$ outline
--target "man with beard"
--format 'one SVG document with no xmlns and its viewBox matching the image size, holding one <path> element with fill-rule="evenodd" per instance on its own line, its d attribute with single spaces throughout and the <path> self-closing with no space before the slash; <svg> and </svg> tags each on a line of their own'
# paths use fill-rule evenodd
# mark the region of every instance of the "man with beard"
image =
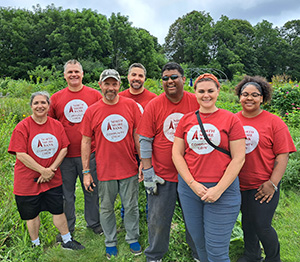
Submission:
<svg viewBox="0 0 300 262">
<path fill-rule="evenodd" d="M 139 153 L 139 147 L 138 136 L 135 131 L 141 115 L 140 111 L 136 103 L 131 99 L 124 97 L 120 97 L 118 93 L 120 86 L 120 75 L 115 69 L 108 69 L 101 72 L 99 84 L 103 95 L 102 99 L 87 109 L 86 113 L 83 120 L 82 130 L 82 144 L 81 148 L 84 179 L 84 185 L 87 191 L 93 192 L 96 184 L 90 173 L 90 162 L 91 142 L 93 135 L 95 136 L 96 148 L 96 162 L 98 179 L 99 195 L 101 202 L 100 217 L 105 237 L 106 253 L 108 260 L 113 256 L 117 256 L 117 238 L 116 221 L 114 209 L 114 203 L 118 193 L 125 208 L 124 221 L 124 225 L 127 233 L 125 239 L 129 246 L 130 250 L 134 255 L 138 255 L 142 252 L 141 247 L 138 241 L 139 235 L 139 217 L 138 202 L 139 182 L 137 161 L 135 155 L 135 151 Z"/>
<path fill-rule="evenodd" d="M 184 71 L 180 65 L 174 62 L 169 62 L 162 69 L 162 79 L 163 87 L 165 92 L 153 100 L 146 107 L 138 127 L 137 132 L 140 136 L 141 153 L 145 188 L 148 193 L 148 239 L 149 245 L 145 251 L 147 262 L 157 262 L 162 261 L 163 256 L 168 250 L 171 224 L 177 198 L 178 173 L 172 161 L 172 147 L 176 128 L 183 115 L 189 112 L 199 110 L 199 105 L 194 94 L 184 91 L 184 84 L 186 79 L 184 75 Z M 187 232 L 186 238 L 193 252 L 194 260 L 198 261 L 194 245 Z"/>
<path fill-rule="evenodd" d="M 145 106 L 154 98 L 158 96 L 157 95 L 144 88 L 144 83 L 146 79 L 146 70 L 144 66 L 140 63 L 133 63 L 129 68 L 127 77 L 130 87 L 127 89 L 119 93 L 120 96 L 124 96 L 133 99 L 137 104 L 143 114 L 144 110 Z M 122 219 L 124 219 L 124 208 L 122 204 L 121 213 Z M 148 214 L 148 205 L 146 205 L 146 214 Z M 139 159 L 138 158 L 138 164 L 141 164 L 139 163 Z"/>
<path fill-rule="evenodd" d="M 145 106 L 154 98 L 158 96 L 144 88 L 144 83 L 146 79 L 146 70 L 144 66 L 140 63 L 133 63 L 129 68 L 128 72 L 128 76 L 127 76 L 130 87 L 127 89 L 119 93 L 120 96 L 124 96 L 132 99 L 135 100 L 139 107 L 142 113 L 143 113 Z"/>
<path fill-rule="evenodd" d="M 49 112 L 49 116 L 54 118 L 60 121 L 64 127 L 66 133 L 70 142 L 67 154 L 60 167 L 63 181 L 64 211 L 67 219 L 69 229 L 72 234 L 75 229 L 75 223 L 76 219 L 75 212 L 75 193 L 77 176 L 79 176 L 84 194 L 84 202 L 85 200 L 84 211 L 85 219 L 87 223 L 87 227 L 92 229 L 95 234 L 104 234 L 100 224 L 99 211 L 99 200 L 97 187 L 92 193 L 85 190 L 83 184 L 82 166 L 81 157 L 81 140 L 82 136 L 80 130 L 81 122 L 87 108 L 94 103 L 98 101 L 102 97 L 99 91 L 81 84 L 84 73 L 81 65 L 77 60 L 73 59 L 66 62 L 64 69 L 64 77 L 68 84 L 67 87 L 57 92 L 51 96 L 51 104 Z M 97 179 L 95 160 L 95 147 L 93 140 L 91 152 L 91 173 L 94 179 Z M 57 241 L 62 241 L 58 237 Z"/>
</svg>

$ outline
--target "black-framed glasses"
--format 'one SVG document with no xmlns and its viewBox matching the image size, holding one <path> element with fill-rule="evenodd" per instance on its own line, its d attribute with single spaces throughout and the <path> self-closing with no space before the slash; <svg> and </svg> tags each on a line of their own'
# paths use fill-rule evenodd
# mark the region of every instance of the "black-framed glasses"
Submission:
<svg viewBox="0 0 300 262">
<path fill-rule="evenodd" d="M 250 93 L 246 92 L 242 92 L 241 95 L 242 96 L 246 98 L 246 97 L 251 96 L 254 98 L 256 98 L 260 96 L 262 96 L 262 94 L 256 92 Z"/>
<path fill-rule="evenodd" d="M 164 81 L 168 81 L 170 77 L 172 81 L 173 80 L 174 80 L 178 78 L 180 76 L 175 74 L 174 75 L 168 76 L 162 76 L 162 80 Z"/>
</svg>

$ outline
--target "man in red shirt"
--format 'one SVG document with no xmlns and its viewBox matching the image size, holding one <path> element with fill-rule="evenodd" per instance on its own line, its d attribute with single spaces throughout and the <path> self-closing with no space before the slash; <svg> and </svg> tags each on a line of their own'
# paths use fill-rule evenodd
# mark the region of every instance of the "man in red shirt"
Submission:
<svg viewBox="0 0 300 262">
<path fill-rule="evenodd" d="M 100 217 L 105 237 L 106 253 L 108 259 L 118 254 L 117 245 L 117 236 L 116 221 L 114 209 L 114 203 L 118 193 L 125 208 L 124 220 L 124 224 L 126 231 L 125 239 L 129 246 L 130 250 L 134 255 L 138 255 L 142 253 L 141 247 L 138 241 L 139 235 L 139 221 L 138 198 L 139 187 L 138 168 L 135 152 L 139 152 L 139 147 L 138 136 L 135 131 L 141 115 L 140 111 L 136 103 L 131 99 L 124 97 L 118 95 L 120 84 L 120 77 L 118 72 L 113 69 L 108 69 L 101 72 L 99 84 L 103 94 L 102 99 L 87 109 L 81 130 L 82 136 L 82 158 L 84 178 L 84 183 L 86 190 L 93 192 L 93 188 L 99 187 L 99 196 L 101 200 Z M 97 172 L 99 182 L 98 185 L 90 173 L 90 161 L 91 143 L 93 135 L 95 135 Z"/>
<path fill-rule="evenodd" d="M 99 209 L 99 203 L 98 190 L 96 187 L 93 193 L 89 192 L 84 189 L 83 182 L 81 152 L 81 139 L 82 137 L 80 132 L 81 122 L 87 108 L 96 102 L 102 97 L 99 91 L 82 84 L 83 72 L 81 64 L 76 60 L 69 60 L 64 67 L 64 77 L 68 83 L 67 87 L 57 92 L 51 96 L 51 106 L 48 115 L 60 121 L 64 127 L 70 143 L 68 149 L 68 153 L 60 167 L 63 181 L 64 207 L 64 212 L 67 218 L 69 229 L 71 233 L 75 230 L 75 223 L 76 219 L 75 212 L 75 189 L 77 177 L 79 176 L 84 194 L 85 206 L 85 219 L 87 223 L 87 227 L 91 228 L 96 234 L 102 234 L 103 232 L 100 224 Z M 95 180 L 97 179 L 95 159 L 95 148 L 93 143 L 91 158 L 91 171 Z"/>
<path fill-rule="evenodd" d="M 134 63 L 129 67 L 127 79 L 130 85 L 131 86 L 127 89 L 119 93 L 120 96 L 124 96 L 132 99 L 137 103 L 142 114 L 144 111 L 144 109 L 147 104 L 153 99 L 158 96 L 156 94 L 149 91 L 150 90 L 145 89 L 144 85 L 146 78 L 146 72 L 147 74 L 145 67 L 140 63 Z M 124 208 L 122 204 L 121 213 L 122 219 L 124 219 Z M 148 203 L 146 206 L 146 212 L 148 215 Z M 138 159 L 138 164 L 140 164 L 139 161 Z"/>
<path fill-rule="evenodd" d="M 172 147 L 176 128 L 182 116 L 187 113 L 199 109 L 199 105 L 194 94 L 184 91 L 185 76 L 182 67 L 176 63 L 172 62 L 166 64 L 162 70 L 163 87 L 165 92 L 150 102 L 145 109 L 138 127 L 137 132 L 140 136 L 141 154 L 143 167 L 144 181 L 145 188 L 148 193 L 148 237 L 149 247 L 144 251 L 148 262 L 156 261 L 159 262 L 168 250 L 171 223 L 177 198 L 178 173 L 172 161 Z M 194 257 L 196 259 L 197 254 L 193 244 L 189 238 L 187 233 L 187 240 L 193 251 Z"/>
<path fill-rule="evenodd" d="M 144 83 L 146 79 L 146 70 L 144 66 L 142 64 L 138 63 L 133 63 L 129 68 L 128 72 L 128 76 L 127 76 L 130 87 L 127 89 L 119 93 L 120 96 L 124 96 L 132 99 L 135 100 L 143 114 L 144 110 L 145 106 L 154 98 L 158 96 L 157 95 L 144 88 Z"/>
</svg>

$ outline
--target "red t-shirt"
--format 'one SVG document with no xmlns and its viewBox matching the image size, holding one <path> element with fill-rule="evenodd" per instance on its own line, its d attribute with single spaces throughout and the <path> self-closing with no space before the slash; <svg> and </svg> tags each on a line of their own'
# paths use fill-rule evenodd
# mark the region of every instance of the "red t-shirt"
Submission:
<svg viewBox="0 0 300 262">
<path fill-rule="evenodd" d="M 167 98 L 165 93 L 150 101 L 146 107 L 144 113 L 138 126 L 137 133 L 145 137 L 154 138 L 152 148 L 153 149 L 152 156 L 152 163 L 156 174 L 166 180 L 172 182 L 178 182 L 178 173 L 172 161 L 172 146 L 173 144 L 175 131 L 178 124 L 183 115 L 192 111 L 199 109 L 199 105 L 194 94 L 184 91 L 183 97 L 179 103 L 173 103 Z"/>
<path fill-rule="evenodd" d="M 184 157 L 191 173 L 196 181 L 201 182 L 218 182 L 222 177 L 227 167 L 231 160 L 229 156 L 215 149 L 207 143 L 200 129 L 195 112 L 191 112 L 183 117 L 179 123 L 176 131 L 175 136 L 184 139 L 185 143 L 185 153 Z M 216 145 L 226 150 L 230 151 L 230 146 L 228 142 L 245 138 L 246 138 L 241 121 L 240 121 L 236 115 L 224 109 L 218 109 L 217 111 L 207 117 L 208 118 L 201 117 L 206 133 L 210 140 Z"/>
<path fill-rule="evenodd" d="M 69 141 L 62 125 L 59 121 L 53 119 L 48 117 L 47 122 L 41 125 L 36 123 L 30 116 L 18 123 L 13 132 L 11 138 L 10 143 L 7 151 L 12 154 L 21 153 L 26 153 L 30 156 L 43 167 L 49 167 L 55 160 L 61 150 L 69 145 Z M 58 168 L 53 178 L 49 182 L 37 184 L 33 179 L 40 177 L 41 174 L 25 166 L 20 160 L 16 159 L 14 174 L 14 194 L 24 196 L 37 195 L 50 189 L 61 185 L 62 183 L 60 168 Z"/>
<path fill-rule="evenodd" d="M 257 116 L 252 118 L 245 118 L 240 111 L 236 114 L 242 121 L 247 138 L 246 143 L 246 161 L 239 175 L 240 185 L 241 190 L 257 189 L 262 184 L 270 179 L 274 166 L 275 159 L 278 154 L 295 152 L 296 150 L 287 126 L 279 117 L 266 111 L 264 111 Z"/>
<path fill-rule="evenodd" d="M 68 149 L 67 157 L 77 157 L 81 156 L 81 142 L 82 136 L 80 132 L 80 128 L 83 117 L 87 108 L 102 98 L 100 92 L 92 88 L 84 86 L 81 90 L 77 92 L 73 92 L 66 88 L 62 89 L 51 96 L 51 100 L 50 109 L 48 115 L 60 121 L 63 125 L 65 129 L 67 135 L 70 141 L 70 145 Z M 93 141 L 92 146 L 92 152 L 95 146 Z"/>
<path fill-rule="evenodd" d="M 124 96 L 132 99 L 137 103 L 142 113 L 144 112 L 145 107 L 153 98 L 157 97 L 157 95 L 153 93 L 146 89 L 141 93 L 136 95 L 131 94 L 128 89 L 125 90 L 119 93 L 120 96 Z"/>
<path fill-rule="evenodd" d="M 118 103 L 114 105 L 107 105 L 101 100 L 88 108 L 84 117 L 81 129 L 82 135 L 89 137 L 95 135 L 96 151 L 97 177 L 98 176 L 98 181 L 119 180 L 131 177 L 138 173 L 138 167 L 135 155 L 135 146 L 133 134 L 140 119 L 141 113 L 136 103 L 131 99 L 124 97 L 119 97 Z"/>
</svg>

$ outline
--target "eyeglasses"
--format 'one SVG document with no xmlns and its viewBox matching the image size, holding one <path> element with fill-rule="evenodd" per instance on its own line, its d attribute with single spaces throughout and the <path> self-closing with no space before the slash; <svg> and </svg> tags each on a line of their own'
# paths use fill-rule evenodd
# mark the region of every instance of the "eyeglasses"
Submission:
<svg viewBox="0 0 300 262">
<path fill-rule="evenodd" d="M 244 92 L 240 94 L 242 96 L 246 98 L 247 97 L 250 95 L 251 96 L 254 98 L 256 98 L 260 96 L 262 96 L 262 94 L 255 92 L 252 93 Z"/>
<path fill-rule="evenodd" d="M 162 80 L 164 81 L 168 81 L 170 77 L 172 81 L 173 80 L 174 80 L 178 78 L 180 76 L 175 74 L 174 75 L 168 76 L 162 76 Z"/>
</svg>

